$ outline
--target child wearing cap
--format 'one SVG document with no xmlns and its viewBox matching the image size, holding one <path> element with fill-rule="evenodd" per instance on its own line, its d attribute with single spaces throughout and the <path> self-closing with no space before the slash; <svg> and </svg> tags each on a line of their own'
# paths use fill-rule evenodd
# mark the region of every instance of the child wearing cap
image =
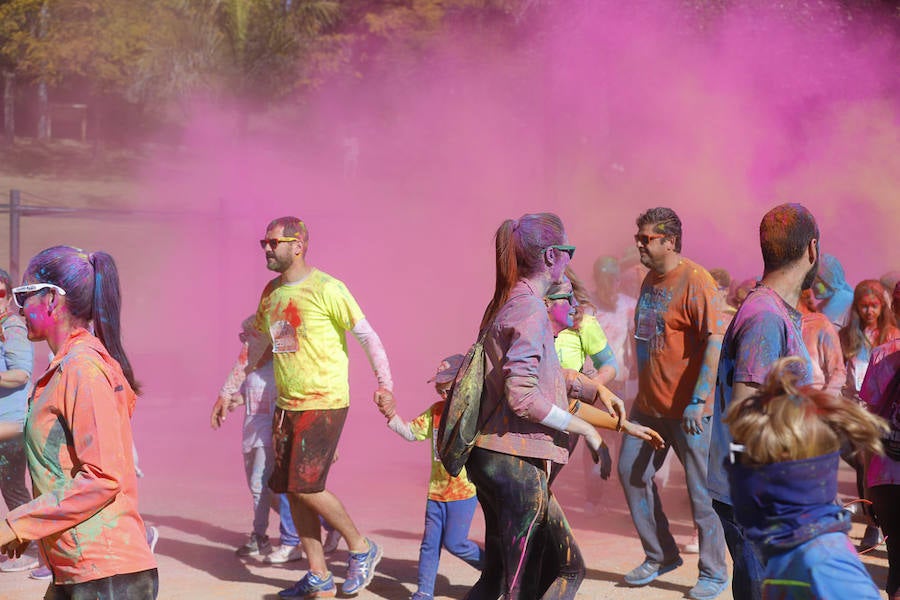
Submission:
<svg viewBox="0 0 900 600">
<path fill-rule="evenodd" d="M 405 422 L 399 415 L 387 413 L 389 428 L 408 441 L 421 441 L 432 438 L 432 455 L 431 472 L 425 518 L 425 526 L 420 550 L 417 589 L 409 600 L 432 600 L 442 544 L 449 552 L 481 571 L 483 559 L 483 549 L 467 538 L 477 504 L 474 485 L 469 481 L 464 468 L 458 476 L 453 477 L 444 469 L 434 443 L 448 392 L 464 359 L 463 355 L 457 354 L 443 359 L 430 383 L 434 383 L 436 392 L 442 398 L 410 422 Z"/>
</svg>

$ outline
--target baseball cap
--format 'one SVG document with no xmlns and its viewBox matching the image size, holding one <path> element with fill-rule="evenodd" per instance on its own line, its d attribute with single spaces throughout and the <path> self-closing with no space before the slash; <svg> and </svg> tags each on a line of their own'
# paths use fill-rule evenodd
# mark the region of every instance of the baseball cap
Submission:
<svg viewBox="0 0 900 600">
<path fill-rule="evenodd" d="M 451 382 L 455 379 L 458 372 L 465 358 L 463 354 L 454 354 L 443 359 L 434 376 L 427 383 L 436 383 L 441 384 Z"/>
</svg>

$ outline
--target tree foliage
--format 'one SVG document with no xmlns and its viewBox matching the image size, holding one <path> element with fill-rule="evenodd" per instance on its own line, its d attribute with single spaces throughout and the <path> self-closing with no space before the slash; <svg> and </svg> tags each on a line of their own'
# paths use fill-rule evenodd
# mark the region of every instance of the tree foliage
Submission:
<svg viewBox="0 0 900 600">
<path fill-rule="evenodd" d="M 43 81 L 60 90 L 76 82 L 92 96 L 116 97 L 140 107 L 167 105 L 200 93 L 216 98 L 238 100 L 247 105 L 262 107 L 288 96 L 313 89 L 334 76 L 356 81 L 385 71 L 384 65 L 420 67 L 449 31 L 488 31 L 498 39 L 505 32 L 516 32 L 528 26 L 529 18 L 550 4 L 550 0 L 0 0 L 0 70 L 15 73 L 19 82 Z M 679 0 L 685 10 L 711 23 L 724 11 L 745 0 Z M 898 17 L 897 0 L 857 0 L 868 5 L 888 6 Z M 853 4 L 850 0 L 838 0 L 838 5 Z"/>
</svg>

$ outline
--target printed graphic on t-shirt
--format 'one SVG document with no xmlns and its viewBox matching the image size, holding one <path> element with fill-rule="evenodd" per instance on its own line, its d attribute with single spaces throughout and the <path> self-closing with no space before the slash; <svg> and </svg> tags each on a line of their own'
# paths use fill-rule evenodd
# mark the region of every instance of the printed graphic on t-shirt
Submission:
<svg viewBox="0 0 900 600">
<path fill-rule="evenodd" d="M 648 347 L 651 352 L 659 352 L 663 350 L 665 342 L 665 327 L 664 316 L 667 312 L 672 298 L 672 290 L 665 288 L 652 288 L 644 291 L 638 304 L 635 336 L 637 340 L 648 342 Z"/>
<path fill-rule="evenodd" d="M 292 324 L 285 320 L 274 321 L 270 328 L 270 333 L 272 341 L 272 349 L 273 353 L 289 353 L 298 352 L 299 346 L 296 329 Z"/>
</svg>

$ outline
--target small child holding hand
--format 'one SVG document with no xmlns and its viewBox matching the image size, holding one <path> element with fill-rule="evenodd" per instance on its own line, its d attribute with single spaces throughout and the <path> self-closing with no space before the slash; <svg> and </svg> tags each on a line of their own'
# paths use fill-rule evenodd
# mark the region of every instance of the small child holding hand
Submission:
<svg viewBox="0 0 900 600">
<path fill-rule="evenodd" d="M 420 548 L 417 591 L 413 593 L 410 600 L 432 600 L 442 545 L 450 552 L 475 568 L 481 571 L 483 560 L 483 549 L 467 538 L 477 503 L 474 486 L 468 479 L 464 469 L 457 477 L 451 476 L 443 466 L 435 446 L 436 435 L 449 390 L 464 359 L 463 355 L 457 354 L 443 360 L 434 377 L 430 381 L 441 398 L 409 423 L 395 414 L 393 405 L 378 405 L 389 419 L 388 427 L 408 441 L 432 440 L 431 475 L 426 508 L 424 533 Z"/>
</svg>

